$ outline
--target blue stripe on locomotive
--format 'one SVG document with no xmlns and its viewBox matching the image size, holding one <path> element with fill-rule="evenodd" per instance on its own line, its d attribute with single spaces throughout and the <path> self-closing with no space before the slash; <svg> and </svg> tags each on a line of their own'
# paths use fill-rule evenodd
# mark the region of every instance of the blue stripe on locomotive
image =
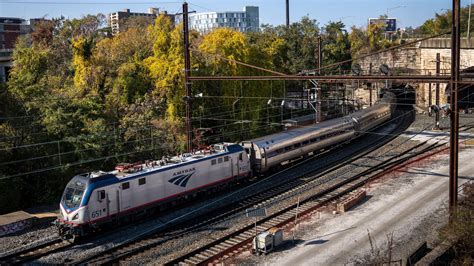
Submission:
<svg viewBox="0 0 474 266">
<path fill-rule="evenodd" d="M 225 155 L 232 154 L 244 151 L 243 147 L 237 144 L 227 146 L 227 152 L 217 154 L 203 158 L 194 160 L 189 162 L 186 162 L 169 167 L 156 169 L 156 170 L 141 174 L 132 176 L 126 178 L 120 179 L 112 174 L 105 175 L 96 179 L 90 179 L 80 206 L 86 206 L 88 203 L 91 195 L 94 190 L 103 187 L 136 179 L 140 177 L 146 176 L 160 172 L 200 162 L 208 160 Z"/>
</svg>

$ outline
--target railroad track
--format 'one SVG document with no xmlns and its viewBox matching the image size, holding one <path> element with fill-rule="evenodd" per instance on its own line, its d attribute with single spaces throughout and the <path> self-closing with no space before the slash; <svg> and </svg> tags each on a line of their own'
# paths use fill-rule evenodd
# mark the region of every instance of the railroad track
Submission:
<svg viewBox="0 0 474 266">
<path fill-rule="evenodd" d="M 257 201 L 264 202 L 270 198 L 272 194 L 277 194 L 279 190 L 274 187 L 281 187 L 280 191 L 285 190 L 291 190 L 291 186 L 281 186 L 282 183 L 275 183 L 273 187 L 262 193 L 262 196 L 256 197 L 254 202 L 248 199 L 257 195 L 252 193 L 248 198 L 241 201 L 237 207 L 221 213 L 214 217 L 212 215 L 198 223 L 191 225 L 184 223 L 179 227 L 179 226 L 172 232 L 159 235 L 153 235 L 151 231 L 147 236 L 142 236 L 135 238 L 130 242 L 115 247 L 103 253 L 94 255 L 85 259 L 73 261 L 72 264 L 98 263 L 113 263 L 133 256 L 139 253 L 153 248 L 170 240 L 179 238 L 201 228 L 232 216 L 248 207 L 253 205 Z M 11 254 L 0 258 L 1 265 L 5 260 L 6 264 L 24 263 L 70 247 L 71 243 L 65 243 L 61 242 L 55 243 L 51 243 L 26 249 L 16 254 Z M 389 138 L 385 137 L 386 140 L 376 145 L 370 144 L 365 146 L 374 146 L 371 148 L 355 157 L 350 160 L 346 160 L 345 163 L 351 162 L 375 150 L 389 141 L 395 138 L 396 133 L 391 135 L 395 135 Z M 294 186 L 307 184 L 299 179 L 297 180 L 286 181 Z M 359 148 L 350 152 L 348 157 L 358 153 L 363 148 Z M 304 175 L 321 170 L 320 168 L 314 168 L 311 170 L 306 171 Z M 400 125 L 406 124 L 409 119 L 401 119 Z M 326 167 L 326 173 L 340 166 L 336 166 L 331 168 Z M 332 163 L 343 161 L 345 159 L 334 159 Z M 474 126 L 465 126 L 464 130 L 470 129 Z M 314 156 L 306 161 L 313 160 L 319 156 Z M 403 126 L 400 126 L 392 131 L 395 132 Z M 292 168 L 282 171 L 287 173 Z M 332 161 L 326 158 L 325 161 Z M 379 141 L 383 137 L 376 139 Z"/>
<path fill-rule="evenodd" d="M 251 194 L 237 203 L 232 205 L 232 208 L 221 208 L 218 212 L 214 211 L 208 216 L 202 215 L 199 222 L 195 221 L 191 224 L 184 222 L 182 225 L 173 227 L 173 232 L 164 234 L 154 234 L 158 232 L 150 232 L 145 235 L 134 238 L 122 244 L 116 246 L 105 251 L 74 262 L 74 264 L 100 264 L 113 263 L 135 255 L 146 250 L 153 248 L 168 241 L 179 238 L 209 225 L 240 214 L 247 208 L 253 206 L 258 203 L 263 203 L 271 201 L 273 197 L 286 191 L 290 191 L 296 187 L 308 185 L 311 180 L 314 180 L 321 176 L 338 168 L 340 166 L 334 166 L 323 171 L 319 168 L 309 167 L 313 170 L 298 175 L 310 175 L 317 171 L 319 174 L 303 180 L 298 178 L 286 178 L 281 182 L 272 182 L 268 189 L 264 191 L 259 190 L 257 194 Z M 396 137 L 395 133 L 390 136 L 380 135 L 375 139 L 350 152 L 346 152 L 344 164 L 352 162 L 379 148 L 389 141 Z M 397 128 L 393 129 L 392 133 L 406 128 L 412 119 L 410 111 L 399 117 L 402 120 Z M 327 163 L 333 165 L 341 162 L 336 160 Z M 291 172 L 291 169 L 286 169 L 282 172 Z M 365 152 L 360 153 L 363 148 Z M 347 157 L 352 157 L 348 161 Z M 380 140 L 385 139 L 385 141 Z"/>
<path fill-rule="evenodd" d="M 73 264 L 81 264 L 93 262 L 100 262 L 104 263 L 111 262 L 134 255 L 142 250 L 153 247 L 170 240 L 178 238 L 204 226 L 231 216 L 237 212 L 241 211 L 257 202 L 261 202 L 269 198 L 273 195 L 280 193 L 302 183 L 300 179 L 295 179 L 290 182 L 268 182 L 271 184 L 269 189 L 263 193 L 261 191 L 255 194 L 248 195 L 248 197 L 239 202 L 238 206 L 225 210 L 225 208 L 221 209 L 219 215 L 214 215 L 215 212 L 200 222 L 192 225 L 184 223 L 171 234 L 163 234 L 158 240 L 154 239 L 148 243 L 140 242 L 139 249 L 135 248 L 128 248 L 128 252 L 120 252 L 119 256 L 114 255 L 102 257 L 102 260 L 97 260 L 97 255 L 73 262 Z M 71 243 L 55 237 L 54 239 L 16 251 L 7 253 L 0 259 L 0 264 L 20 264 L 29 262 L 74 246 L 79 243 Z M 332 158 L 325 158 L 326 164 L 333 164 L 342 161 L 346 158 L 354 155 L 372 145 L 372 147 L 362 154 L 351 159 L 352 161 L 382 145 L 382 142 L 376 145 L 371 144 L 363 145 L 354 149 L 343 158 L 338 159 Z M 307 159 L 306 161 L 314 160 L 316 158 L 320 158 L 337 148 L 337 147 Z M 322 170 L 321 167 L 308 166 L 309 170 L 303 174 L 308 174 L 312 172 Z M 409 120 L 412 118 L 407 118 L 402 115 L 400 120 Z M 293 166 L 283 171 L 284 172 L 290 172 Z M 375 142 L 380 141 L 384 137 L 380 137 Z M 113 249 L 119 249 L 119 245 Z"/>
<path fill-rule="evenodd" d="M 24 264 L 31 261 L 55 252 L 63 250 L 72 246 L 73 244 L 58 237 L 59 238 L 54 238 L 45 242 L 35 245 L 16 251 L 12 252 L 0 257 L 0 265 Z"/>
<path fill-rule="evenodd" d="M 409 155 L 405 155 L 398 159 L 394 157 L 382 162 L 378 165 L 372 168 L 358 174 L 349 179 L 334 183 L 321 184 L 321 191 L 315 194 L 301 200 L 299 205 L 293 204 L 277 211 L 268 216 L 257 221 L 257 230 L 260 232 L 265 231 L 273 227 L 281 227 L 295 221 L 295 215 L 305 215 L 342 196 L 363 186 L 375 177 L 381 176 L 386 172 L 390 172 L 394 166 L 399 167 L 403 166 L 403 163 L 420 155 L 444 145 L 445 144 L 434 144 Z M 254 224 L 252 223 L 236 231 L 221 237 L 205 245 L 165 263 L 165 265 L 202 265 L 208 263 L 218 263 L 219 258 L 227 259 L 232 252 L 245 245 L 250 243 L 255 235 L 255 231 Z"/>
<path fill-rule="evenodd" d="M 280 227 L 294 222 L 297 211 L 299 216 L 307 214 L 342 196 L 363 186 L 369 182 L 393 171 L 398 170 L 414 162 L 422 160 L 445 151 L 450 148 L 445 146 L 445 142 L 441 140 L 426 147 L 427 142 L 421 143 L 402 152 L 397 156 L 388 159 L 348 179 L 342 180 L 338 183 L 333 183 L 321 184 L 323 191 L 318 192 L 300 201 L 299 208 L 294 204 L 276 211 L 269 216 L 262 219 L 257 222 L 257 231 L 265 231 L 273 227 Z M 177 258 L 167 261 L 164 265 L 201 265 L 209 263 L 213 264 L 222 262 L 229 257 L 238 253 L 236 250 L 250 243 L 255 235 L 255 230 L 253 222 L 238 230 L 217 239 Z M 468 124 L 461 131 L 465 131 L 474 127 Z"/>
</svg>

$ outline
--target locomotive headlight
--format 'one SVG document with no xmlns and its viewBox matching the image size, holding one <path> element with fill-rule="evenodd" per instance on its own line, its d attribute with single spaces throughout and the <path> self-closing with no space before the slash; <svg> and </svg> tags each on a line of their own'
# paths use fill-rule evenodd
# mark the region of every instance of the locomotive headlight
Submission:
<svg viewBox="0 0 474 266">
<path fill-rule="evenodd" d="M 72 219 L 73 220 L 77 220 L 79 217 L 79 213 L 78 213 L 74 215 Z"/>
</svg>

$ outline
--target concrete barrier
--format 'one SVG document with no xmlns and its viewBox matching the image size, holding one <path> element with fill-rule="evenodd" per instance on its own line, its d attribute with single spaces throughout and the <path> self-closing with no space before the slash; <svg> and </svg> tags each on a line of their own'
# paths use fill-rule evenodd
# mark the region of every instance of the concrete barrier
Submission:
<svg viewBox="0 0 474 266">
<path fill-rule="evenodd" d="M 337 208 L 337 212 L 342 213 L 347 211 L 351 208 L 357 204 L 363 199 L 366 197 L 366 191 L 364 190 L 360 190 L 355 192 L 350 193 L 348 197 L 341 201 L 342 202 L 337 203 L 336 210 Z"/>
<path fill-rule="evenodd" d="M 18 211 L 11 213 L 5 214 L 0 216 L 0 237 L 20 231 L 31 227 L 35 222 L 37 218 L 23 211 Z"/>
</svg>

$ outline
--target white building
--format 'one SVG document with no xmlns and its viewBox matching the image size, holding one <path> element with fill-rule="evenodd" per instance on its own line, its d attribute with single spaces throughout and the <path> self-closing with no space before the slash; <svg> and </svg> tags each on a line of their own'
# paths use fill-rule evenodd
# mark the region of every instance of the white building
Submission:
<svg viewBox="0 0 474 266">
<path fill-rule="evenodd" d="M 259 30 L 259 7 L 253 6 L 245 6 L 243 11 L 233 11 L 217 12 L 195 13 L 189 14 L 189 24 L 190 28 L 198 31 L 203 33 L 208 32 L 216 28 L 220 28 L 225 27 L 234 29 L 241 32 L 248 32 L 252 31 L 254 32 Z"/>
<path fill-rule="evenodd" d="M 108 22 L 111 29 L 113 35 L 117 34 L 121 31 L 125 24 L 126 19 L 130 17 L 145 17 L 149 18 L 149 24 L 153 24 L 155 19 L 161 14 L 163 14 L 170 17 L 173 22 L 174 20 L 174 15 L 169 14 L 165 11 L 161 11 L 157 8 L 150 7 L 147 13 L 135 12 L 130 12 L 130 9 L 124 9 L 123 11 L 119 11 L 109 14 L 109 18 Z"/>
</svg>

